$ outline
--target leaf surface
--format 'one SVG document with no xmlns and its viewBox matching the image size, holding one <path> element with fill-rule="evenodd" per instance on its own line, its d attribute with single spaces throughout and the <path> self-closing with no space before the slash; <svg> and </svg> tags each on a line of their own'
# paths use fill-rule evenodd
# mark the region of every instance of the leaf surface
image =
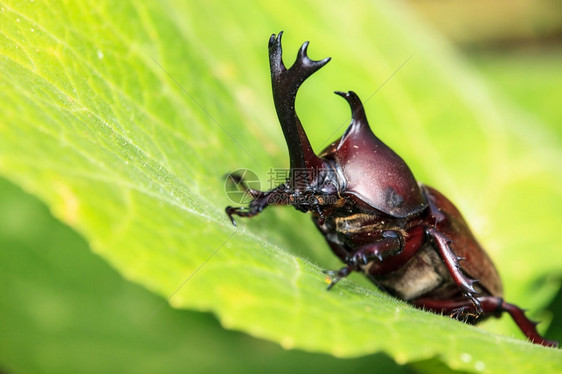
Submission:
<svg viewBox="0 0 562 374">
<path fill-rule="evenodd" d="M 415 309 L 378 291 L 355 276 L 328 293 L 321 269 L 339 267 L 307 216 L 287 209 L 269 209 L 260 216 L 233 229 L 223 211 L 231 203 L 224 192 L 224 174 L 240 167 L 256 171 L 266 189 L 270 169 L 288 167 L 287 155 L 270 96 L 266 43 L 270 33 L 285 29 L 285 61 L 292 61 L 300 42 L 311 39 L 309 54 L 316 59 L 331 55 L 334 59 L 300 91 L 296 107 L 316 149 L 320 149 L 342 133 L 348 120 L 347 105 L 330 91 L 353 89 L 366 101 L 366 112 L 376 133 L 406 160 L 420 181 L 435 186 L 456 202 L 498 265 L 509 301 L 535 309 L 546 306 L 558 288 L 562 258 L 555 244 L 562 242 L 560 212 L 562 208 L 562 154 L 560 144 L 539 122 L 528 123 L 490 96 L 485 84 L 455 54 L 398 5 L 356 2 L 343 12 L 336 6 L 312 1 L 304 2 L 222 4 L 218 2 L 66 2 L 8 2 L 1 5 L 0 84 L 0 173 L 48 203 L 54 214 L 82 234 L 94 250 L 127 278 L 166 298 L 175 307 L 214 312 L 224 326 L 274 341 L 286 347 L 350 357 L 385 351 L 400 363 L 439 356 L 450 368 L 467 371 L 554 372 L 561 370 L 560 351 L 527 344 L 510 324 L 474 327 Z M 517 335 L 513 338 L 484 330 L 490 326 L 493 331 Z"/>
</svg>

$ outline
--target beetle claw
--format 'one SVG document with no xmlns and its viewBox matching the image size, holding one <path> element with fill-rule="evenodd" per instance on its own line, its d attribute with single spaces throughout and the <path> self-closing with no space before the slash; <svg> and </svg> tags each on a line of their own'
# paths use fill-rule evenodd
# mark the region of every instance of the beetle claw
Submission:
<svg viewBox="0 0 562 374">
<path fill-rule="evenodd" d="M 352 269 L 348 266 L 347 266 L 337 270 L 323 270 L 323 273 L 327 275 L 330 282 L 329 286 L 327 288 L 328 291 L 332 289 L 340 280 L 346 277 L 351 273 Z"/>
<path fill-rule="evenodd" d="M 334 287 L 336 283 L 338 283 L 341 278 L 334 278 L 330 283 L 326 290 L 329 291 Z"/>
<path fill-rule="evenodd" d="M 464 296 L 468 298 L 471 301 L 475 308 L 475 317 L 476 317 L 484 313 L 484 311 L 480 302 L 472 293 L 465 293 Z"/>
<path fill-rule="evenodd" d="M 452 311 L 449 315 L 450 318 L 456 319 L 458 320 L 467 314 L 466 312 L 468 309 L 469 308 L 465 306 L 461 306 L 461 307 L 454 309 Z"/>
<path fill-rule="evenodd" d="M 329 282 L 330 282 L 327 288 L 327 291 L 331 290 L 335 285 L 337 283 L 342 279 L 340 278 L 342 277 L 338 276 L 338 271 L 330 270 L 324 270 L 323 273 L 327 274 Z"/>
<path fill-rule="evenodd" d="M 237 208 L 229 206 L 228 205 L 225 209 L 225 211 L 231 221 L 232 225 L 236 227 L 237 225 L 234 219 L 233 215 L 236 214 Z"/>
</svg>

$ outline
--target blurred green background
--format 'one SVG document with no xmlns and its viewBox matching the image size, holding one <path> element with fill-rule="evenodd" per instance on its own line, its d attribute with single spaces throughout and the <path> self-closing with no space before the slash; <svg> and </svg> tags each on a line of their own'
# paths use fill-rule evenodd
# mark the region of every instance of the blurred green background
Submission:
<svg viewBox="0 0 562 374">
<path fill-rule="evenodd" d="M 450 372 L 437 359 L 400 366 L 382 353 L 355 359 L 339 359 L 326 355 L 284 350 L 276 344 L 253 338 L 245 334 L 223 329 L 211 314 L 172 309 L 162 298 L 126 280 L 103 260 L 91 252 L 85 240 L 68 227 L 53 218 L 45 205 L 10 182 L 2 179 L 0 183 L 0 373 L 134 373 L 289 372 Z M 440 35 L 450 40 L 459 56 L 470 68 L 477 70 L 497 94 L 521 116 L 526 116 L 549 128 L 562 142 L 562 7 L 558 1 L 474 2 L 448 1 L 412 1 L 405 4 Z M 547 335 L 562 341 L 562 321 L 554 319 Z M 560 315 L 562 296 L 559 292 L 550 307 Z M 292 35 L 293 39 L 309 38 L 305 35 Z M 158 310 L 156 317 L 146 312 Z"/>
</svg>

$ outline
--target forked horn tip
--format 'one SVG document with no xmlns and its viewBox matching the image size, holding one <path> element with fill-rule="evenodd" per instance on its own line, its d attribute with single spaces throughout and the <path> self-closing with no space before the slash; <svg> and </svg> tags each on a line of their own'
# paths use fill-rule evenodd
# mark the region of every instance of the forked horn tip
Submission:
<svg viewBox="0 0 562 374">
<path fill-rule="evenodd" d="M 269 47 L 270 49 L 274 47 L 280 47 L 281 45 L 281 41 L 283 33 L 283 31 L 281 31 L 276 35 L 277 34 L 273 34 L 270 36 L 269 43 Z"/>
<path fill-rule="evenodd" d="M 331 57 L 327 57 L 321 60 L 320 61 L 319 63 L 323 66 L 329 62 L 330 60 L 331 62 Z"/>
<path fill-rule="evenodd" d="M 312 60 L 308 55 L 308 51 L 309 41 L 305 41 L 302 45 L 299 50 L 297 56 L 297 63 L 306 65 L 310 66 L 314 66 L 315 71 L 321 68 L 331 60 L 331 57 L 327 57 L 321 60 Z"/>
<path fill-rule="evenodd" d="M 298 58 L 302 59 L 304 58 L 308 59 L 307 50 L 310 43 L 309 41 L 305 41 L 301 46 L 298 52 Z"/>
</svg>

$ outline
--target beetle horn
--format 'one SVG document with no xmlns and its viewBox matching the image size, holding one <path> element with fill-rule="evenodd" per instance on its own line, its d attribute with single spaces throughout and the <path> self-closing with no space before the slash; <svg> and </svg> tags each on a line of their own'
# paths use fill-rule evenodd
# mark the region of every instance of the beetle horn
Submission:
<svg viewBox="0 0 562 374">
<path fill-rule="evenodd" d="M 342 137 L 342 141 L 346 136 L 346 135 L 353 131 L 367 130 L 370 129 L 362 103 L 356 93 L 352 91 L 344 92 L 339 91 L 335 91 L 334 93 L 346 99 L 351 108 L 352 114 L 352 120 L 350 126 Z"/>
<path fill-rule="evenodd" d="M 329 62 L 330 57 L 319 61 L 311 60 L 307 55 L 308 42 L 303 43 L 299 51 L 295 63 L 287 70 L 282 60 L 282 50 L 281 43 L 282 31 L 277 35 L 271 35 L 269 42 L 269 55 L 274 103 L 289 151 L 291 172 L 291 186 L 295 186 L 294 174 L 297 169 L 309 171 L 321 168 L 324 163 L 314 152 L 295 110 L 295 101 L 297 92 L 302 83 L 315 72 Z M 308 173 L 306 184 L 310 184 L 313 173 Z"/>
</svg>

